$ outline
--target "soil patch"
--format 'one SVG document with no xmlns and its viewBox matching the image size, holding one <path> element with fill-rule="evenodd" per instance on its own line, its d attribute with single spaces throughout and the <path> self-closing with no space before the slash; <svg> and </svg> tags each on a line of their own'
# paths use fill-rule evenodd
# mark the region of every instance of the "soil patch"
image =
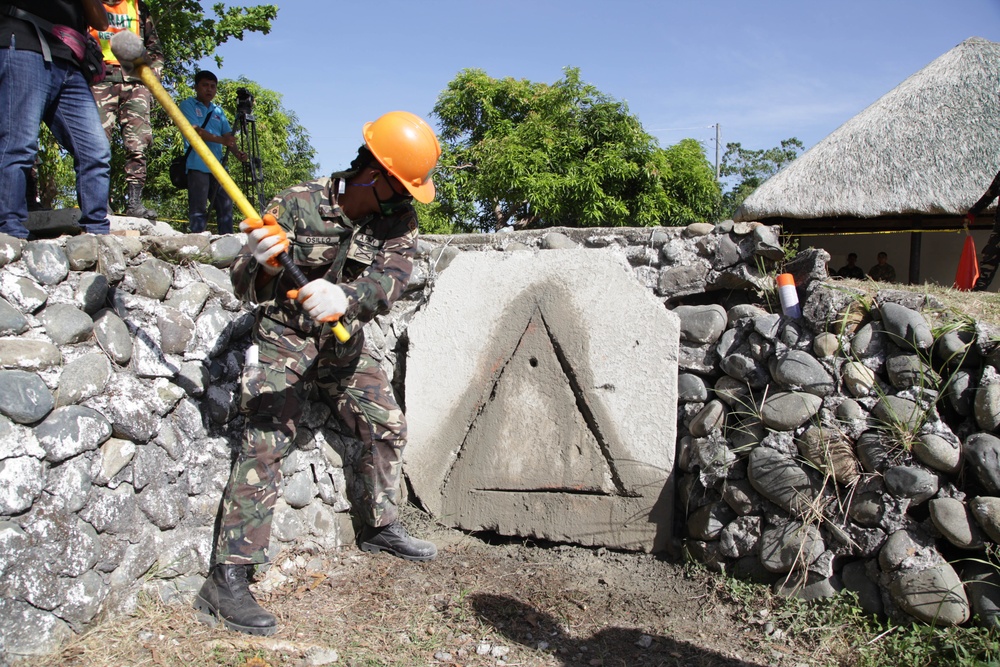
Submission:
<svg viewBox="0 0 1000 667">
<path fill-rule="evenodd" d="M 724 580 L 711 573 L 654 556 L 562 545 L 491 541 L 435 525 L 411 509 L 405 518 L 413 533 L 436 541 L 440 556 L 430 563 L 410 563 L 385 554 L 365 554 L 353 547 L 326 554 L 284 553 L 264 579 L 259 601 L 279 617 L 281 628 L 270 638 L 252 637 L 208 626 L 186 605 L 167 606 L 146 597 L 132 615 L 103 622 L 55 656 L 18 664 L 49 665 L 227 665 L 257 667 L 333 665 L 501 665 L 536 666 L 589 665 L 613 667 L 680 666 L 729 667 L 830 664 L 829 659 L 816 662 L 816 647 L 773 631 L 764 608 L 757 614 L 726 592 Z"/>
</svg>

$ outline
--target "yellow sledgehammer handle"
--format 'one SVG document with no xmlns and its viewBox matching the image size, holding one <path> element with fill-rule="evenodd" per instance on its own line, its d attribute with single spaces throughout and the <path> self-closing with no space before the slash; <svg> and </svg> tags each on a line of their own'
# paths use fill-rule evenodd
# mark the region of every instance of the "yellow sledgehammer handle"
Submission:
<svg viewBox="0 0 1000 667">
<path fill-rule="evenodd" d="M 196 153 L 200 156 L 216 179 L 246 218 L 253 219 L 261 219 L 260 215 L 242 192 L 163 87 L 156 75 L 145 61 L 145 49 L 141 49 L 140 55 L 133 59 L 135 72 L 169 116 Z M 286 252 L 282 252 L 277 258 L 299 288 L 303 287 L 308 281 Z M 332 324 L 332 332 L 341 343 L 346 343 L 350 338 L 350 334 L 340 322 L 336 322 Z M 126 42 L 123 55 L 135 46 Z M 124 31 L 115 35 L 132 34 Z"/>
</svg>

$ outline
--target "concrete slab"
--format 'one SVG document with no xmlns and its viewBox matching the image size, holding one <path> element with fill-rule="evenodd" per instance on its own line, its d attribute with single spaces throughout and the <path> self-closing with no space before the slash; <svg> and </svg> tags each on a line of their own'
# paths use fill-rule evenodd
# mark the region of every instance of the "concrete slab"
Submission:
<svg viewBox="0 0 1000 667">
<path fill-rule="evenodd" d="M 414 317 L 408 328 L 405 392 L 409 431 L 404 468 L 417 497 L 440 521 L 458 528 L 633 550 L 656 551 L 665 547 L 672 522 L 679 326 L 677 317 L 633 278 L 627 262 L 618 254 L 590 249 L 510 253 L 461 253 L 437 279 L 427 306 Z"/>
</svg>

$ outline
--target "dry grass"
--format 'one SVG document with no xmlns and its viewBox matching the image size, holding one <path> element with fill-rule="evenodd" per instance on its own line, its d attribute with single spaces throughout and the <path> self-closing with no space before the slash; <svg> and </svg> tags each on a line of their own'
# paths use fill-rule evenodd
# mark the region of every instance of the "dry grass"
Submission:
<svg viewBox="0 0 1000 667">
<path fill-rule="evenodd" d="M 966 292 L 934 284 L 911 285 L 878 283 L 871 280 L 839 279 L 829 283 L 834 286 L 855 289 L 878 301 L 880 292 L 891 291 L 900 291 L 923 295 L 928 298 L 929 305 L 924 312 L 932 321 L 932 325 L 942 324 L 950 320 L 961 319 L 981 321 L 994 325 L 1000 326 L 1000 292 Z"/>
</svg>

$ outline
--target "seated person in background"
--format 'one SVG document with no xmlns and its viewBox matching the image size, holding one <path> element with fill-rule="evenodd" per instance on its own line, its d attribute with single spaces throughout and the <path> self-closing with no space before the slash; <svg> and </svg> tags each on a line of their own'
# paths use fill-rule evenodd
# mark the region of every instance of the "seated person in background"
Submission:
<svg viewBox="0 0 1000 667">
<path fill-rule="evenodd" d="M 849 253 L 847 256 L 847 264 L 838 271 L 837 275 L 844 278 L 864 279 L 865 275 L 863 269 L 856 265 L 857 259 L 858 257 L 856 253 Z"/>
<path fill-rule="evenodd" d="M 876 281 L 887 282 L 896 282 L 896 273 L 894 267 L 887 262 L 887 252 L 879 252 L 877 256 L 877 264 L 869 270 L 869 277 Z"/>
</svg>

